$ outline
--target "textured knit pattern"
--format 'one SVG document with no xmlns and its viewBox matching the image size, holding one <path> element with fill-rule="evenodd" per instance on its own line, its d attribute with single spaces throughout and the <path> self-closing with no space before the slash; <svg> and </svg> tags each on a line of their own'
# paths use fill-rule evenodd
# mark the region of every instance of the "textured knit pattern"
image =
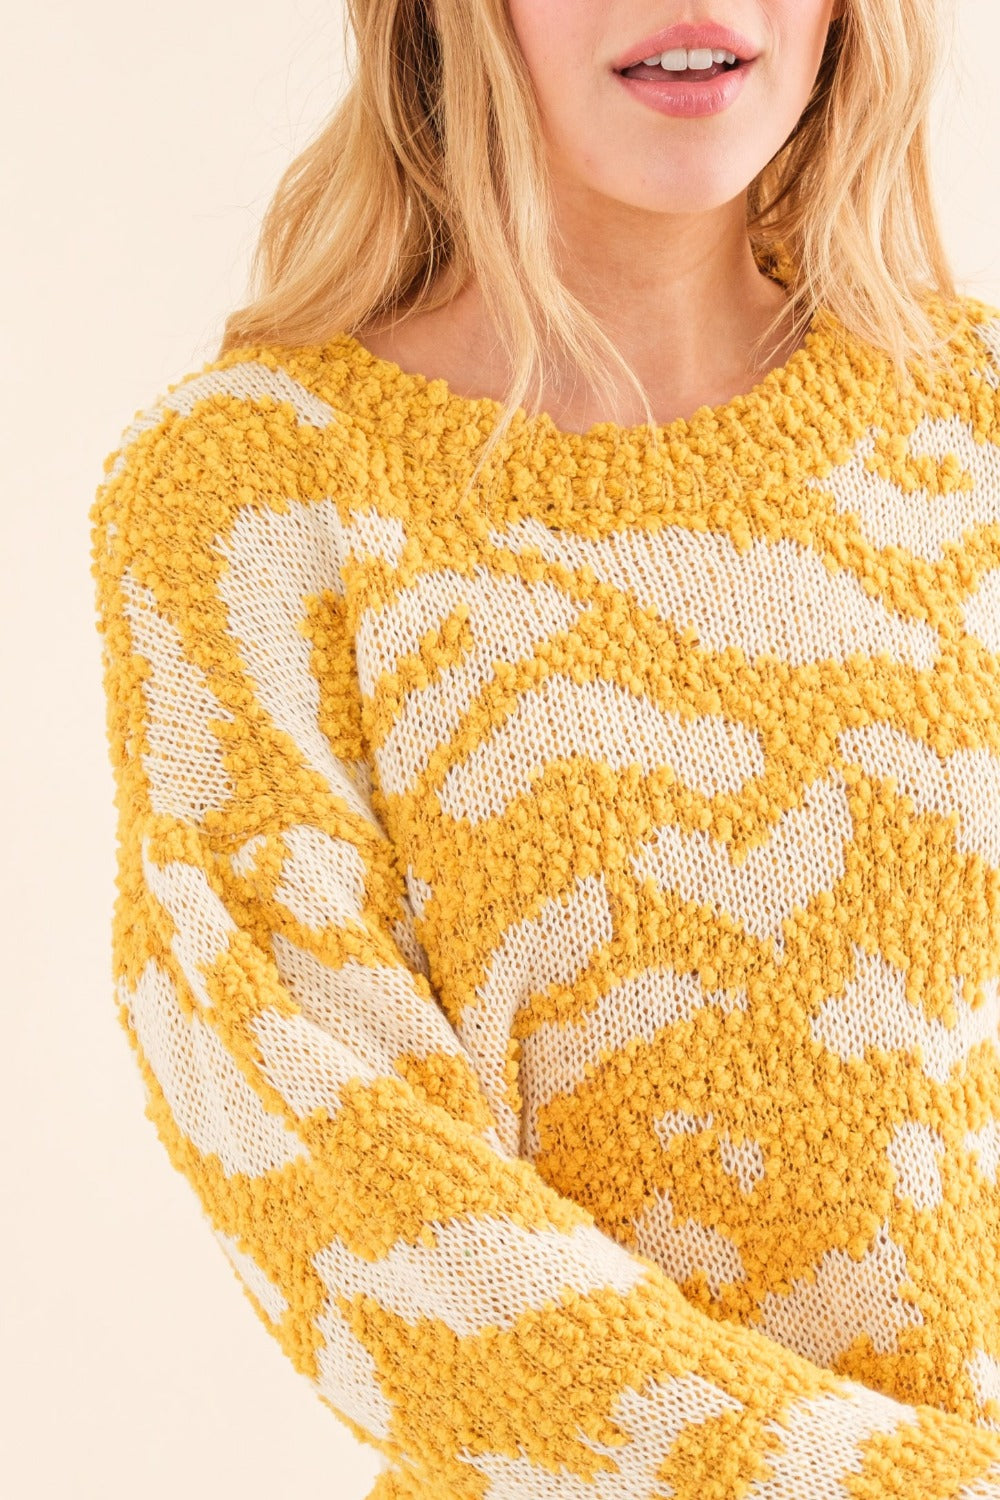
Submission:
<svg viewBox="0 0 1000 1500">
<path fill-rule="evenodd" d="M 952 349 L 946 374 L 898 389 L 883 357 L 821 310 L 803 347 L 746 395 L 663 427 L 658 451 L 644 431 L 599 423 L 582 435 L 522 411 L 472 497 L 461 491 L 498 409 L 375 356 L 347 332 L 320 346 L 243 348 L 188 375 L 136 416 L 107 460 L 90 517 L 119 837 L 112 947 L 116 1006 L 146 1087 L 147 1114 L 264 1324 L 322 1401 L 383 1459 L 373 1500 L 1000 1500 L 1000 310 L 967 296 L 931 305 Z"/>
</svg>

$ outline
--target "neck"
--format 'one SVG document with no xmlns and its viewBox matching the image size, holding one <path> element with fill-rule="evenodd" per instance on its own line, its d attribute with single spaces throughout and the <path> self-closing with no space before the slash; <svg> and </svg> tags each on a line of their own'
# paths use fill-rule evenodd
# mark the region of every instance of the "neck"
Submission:
<svg viewBox="0 0 1000 1500">
<path fill-rule="evenodd" d="M 666 423 L 703 405 L 717 405 L 751 388 L 770 369 L 785 362 L 801 340 L 792 334 L 786 290 L 758 270 L 746 231 L 743 199 L 709 214 L 671 216 L 665 229 L 665 216 L 627 210 L 624 226 L 620 203 L 604 218 L 590 203 L 575 205 L 572 198 L 560 205 L 560 275 L 571 293 L 592 313 L 645 385 L 657 422 Z M 498 340 L 488 327 L 485 304 L 478 286 L 469 282 L 450 303 L 449 322 L 479 374 L 479 387 L 504 391 L 511 373 Z M 540 403 L 561 426 L 581 431 L 607 416 L 607 400 L 583 388 L 570 369 L 555 368 Z M 625 390 L 621 420 L 630 425 L 644 420 L 638 400 Z M 774 331 L 756 351 L 754 346 L 778 314 L 783 314 Z"/>
</svg>

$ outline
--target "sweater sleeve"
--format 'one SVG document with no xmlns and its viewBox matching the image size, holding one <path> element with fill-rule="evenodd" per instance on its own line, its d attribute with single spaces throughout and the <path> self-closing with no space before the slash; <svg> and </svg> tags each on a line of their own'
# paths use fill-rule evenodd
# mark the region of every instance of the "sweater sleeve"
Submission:
<svg viewBox="0 0 1000 1500">
<path fill-rule="evenodd" d="M 320 403 L 235 389 L 232 380 L 177 388 L 123 433 L 92 504 L 92 552 L 117 818 L 117 884 L 110 945 L 116 1010 L 145 1085 L 146 1111 L 173 1166 L 185 1175 L 253 1308 L 294 1368 L 353 1435 L 382 1453 L 400 1493 L 442 1500 L 669 1500 L 783 1500 L 1000 1500 L 1000 1436 L 930 1405 L 910 1405 L 818 1366 L 753 1329 L 714 1318 L 694 1307 L 657 1263 L 626 1249 L 503 1144 L 474 1066 L 433 989 L 396 850 L 375 812 L 349 621 L 319 519 L 338 476 Z M 302 593 L 305 556 L 319 557 L 327 582 Z M 261 553 L 233 564 L 251 526 Z"/>
</svg>

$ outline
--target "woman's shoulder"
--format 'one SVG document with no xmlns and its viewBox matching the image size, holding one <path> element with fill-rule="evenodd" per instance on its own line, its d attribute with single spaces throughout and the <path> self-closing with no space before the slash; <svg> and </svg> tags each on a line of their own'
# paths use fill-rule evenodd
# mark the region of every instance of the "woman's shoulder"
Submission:
<svg viewBox="0 0 1000 1500">
<path fill-rule="evenodd" d="M 336 335 L 328 342 L 290 346 L 273 343 L 239 346 L 193 366 L 147 395 L 120 429 L 116 444 L 104 459 L 105 481 L 112 480 L 137 453 L 181 447 L 189 452 L 194 448 L 250 464 L 268 448 L 280 448 L 285 464 L 294 464 L 297 453 L 307 454 L 318 436 L 350 431 L 359 364 L 350 339 Z"/>
<path fill-rule="evenodd" d="M 968 412 L 971 404 L 980 409 L 984 400 L 991 430 L 1000 427 L 1000 306 L 974 293 L 933 291 L 921 296 L 921 305 L 940 341 L 935 359 L 928 364 L 918 359 L 915 366 L 920 372 L 916 387 L 907 383 L 907 389 L 919 399 Z"/>
<path fill-rule="evenodd" d="M 974 293 L 959 291 L 949 304 L 962 316 L 975 323 L 994 322 L 1000 319 L 1000 306 Z"/>
<path fill-rule="evenodd" d="M 962 293 L 955 300 L 958 317 L 959 337 L 971 342 L 977 363 L 981 366 L 983 353 L 987 361 L 987 374 L 992 373 L 994 380 L 990 383 L 1000 382 L 1000 307 L 992 302 L 971 293 Z"/>
<path fill-rule="evenodd" d="M 984 355 L 1000 369 L 1000 307 L 989 300 L 974 293 L 959 291 L 952 296 L 934 295 L 928 300 L 928 308 L 934 321 L 946 335 L 961 364 L 963 356 L 967 356 L 975 367 L 981 367 Z"/>
<path fill-rule="evenodd" d="M 124 529 L 131 524 L 144 526 L 159 517 L 165 536 L 179 537 L 183 529 L 223 524 L 245 504 L 264 504 L 280 510 L 294 500 L 347 491 L 368 473 L 370 456 L 365 424 L 355 421 L 350 355 L 337 344 L 291 347 L 271 344 L 237 347 L 197 364 L 151 393 L 120 428 L 113 446 L 105 454 L 89 515 L 92 524 Z"/>
</svg>

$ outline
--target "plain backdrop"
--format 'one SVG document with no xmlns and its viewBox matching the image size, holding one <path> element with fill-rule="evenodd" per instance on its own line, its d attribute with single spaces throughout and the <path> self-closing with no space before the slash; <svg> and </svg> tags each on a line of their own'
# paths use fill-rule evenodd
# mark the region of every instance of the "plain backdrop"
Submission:
<svg viewBox="0 0 1000 1500">
<path fill-rule="evenodd" d="M 108 947 L 114 872 L 114 820 L 86 518 L 107 455 L 138 408 L 214 355 L 227 310 L 243 301 L 250 254 L 263 210 L 285 165 L 306 145 L 348 82 L 338 0 L 178 0 L 155 6 L 54 1 L 5 7 L 0 84 L 4 225 L 0 249 L 4 359 L 0 362 L 4 672 L 3 1005 L 0 1105 L 6 1152 L 0 1238 L 0 1485 L 16 1500 L 288 1499 L 310 1495 L 350 1500 L 366 1495 L 380 1464 L 318 1400 L 256 1316 L 218 1248 L 187 1181 L 173 1170 L 143 1112 L 142 1086 L 114 1011 Z M 933 164 L 946 241 L 961 289 L 1000 305 L 1000 91 L 995 83 L 1000 21 L 996 0 L 960 0 L 955 43 L 935 110 Z M 652 28 L 679 7 L 634 5 Z"/>
</svg>

